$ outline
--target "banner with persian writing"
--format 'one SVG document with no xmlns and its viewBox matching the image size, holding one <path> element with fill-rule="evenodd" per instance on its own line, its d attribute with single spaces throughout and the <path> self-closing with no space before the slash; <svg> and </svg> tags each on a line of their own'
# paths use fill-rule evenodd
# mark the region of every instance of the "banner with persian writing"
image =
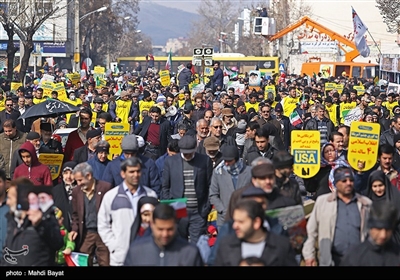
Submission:
<svg viewBox="0 0 400 280">
<path fill-rule="evenodd" d="M 374 167 L 377 161 L 379 143 L 380 131 L 380 123 L 373 123 L 356 121 L 351 123 L 350 132 L 348 152 L 348 161 L 351 167 L 359 171 L 367 171 Z"/>
</svg>

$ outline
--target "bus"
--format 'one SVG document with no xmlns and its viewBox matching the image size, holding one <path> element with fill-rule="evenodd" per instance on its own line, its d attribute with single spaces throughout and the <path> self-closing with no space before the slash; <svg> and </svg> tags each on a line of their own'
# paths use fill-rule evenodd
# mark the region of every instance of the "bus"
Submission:
<svg viewBox="0 0 400 280">
<path fill-rule="evenodd" d="M 354 62 L 311 62 L 303 63 L 301 72 L 311 76 L 320 72 L 323 78 L 336 77 L 344 75 L 346 76 L 358 78 L 374 78 L 379 75 L 379 65 L 372 63 Z"/>
<path fill-rule="evenodd" d="M 246 56 L 238 53 L 213 53 L 213 60 L 221 63 L 222 69 L 224 66 L 228 68 L 237 67 L 240 73 L 244 73 L 255 69 L 256 65 L 260 71 L 272 75 L 279 73 L 279 57 L 250 56 Z M 140 56 L 138 57 L 121 57 L 117 59 L 120 70 L 129 71 L 133 70 L 136 67 L 134 62 L 140 62 L 142 69 L 146 67 L 147 63 L 145 56 Z M 187 63 L 192 62 L 193 56 L 172 56 L 172 72 L 177 72 L 178 66 L 182 64 L 186 65 Z M 161 70 L 165 69 L 165 66 L 168 56 L 154 56 L 154 68 Z M 201 67 L 195 66 L 196 73 L 201 73 Z"/>
</svg>

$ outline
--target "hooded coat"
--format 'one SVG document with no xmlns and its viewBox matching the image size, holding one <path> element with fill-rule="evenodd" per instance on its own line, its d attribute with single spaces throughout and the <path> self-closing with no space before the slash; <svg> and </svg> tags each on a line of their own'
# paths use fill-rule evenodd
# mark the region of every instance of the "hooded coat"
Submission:
<svg viewBox="0 0 400 280">
<path fill-rule="evenodd" d="M 35 149 L 32 143 L 27 140 L 19 149 L 19 153 L 21 156 L 21 151 L 28 151 L 31 156 L 31 165 L 27 166 L 25 163 L 18 166 L 15 170 L 13 178 L 15 179 L 21 177 L 27 177 L 32 181 L 34 185 L 40 185 L 53 186 L 53 183 L 49 167 L 39 162 Z"/>
<path fill-rule="evenodd" d="M 375 203 L 379 203 L 383 201 L 388 201 L 392 203 L 396 208 L 399 216 L 400 214 L 400 193 L 395 186 L 392 185 L 389 179 L 381 170 L 376 170 L 371 173 L 368 179 L 367 190 L 366 196 L 371 199 Z M 376 181 L 381 181 L 385 186 L 385 193 L 379 197 L 374 193 L 372 189 L 372 184 Z M 392 236 L 393 241 L 399 245 L 400 245 L 400 220 L 398 222 Z"/>
</svg>

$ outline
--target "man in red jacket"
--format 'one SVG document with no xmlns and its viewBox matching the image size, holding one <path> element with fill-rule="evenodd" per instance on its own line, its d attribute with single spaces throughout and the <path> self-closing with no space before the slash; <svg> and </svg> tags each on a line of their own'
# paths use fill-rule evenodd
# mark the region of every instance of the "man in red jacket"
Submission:
<svg viewBox="0 0 400 280">
<path fill-rule="evenodd" d="M 51 174 L 49 168 L 45 165 L 39 162 L 37 157 L 35 148 L 31 142 L 27 141 L 21 146 L 19 150 L 19 154 L 24 164 L 20 164 L 15 170 L 13 178 L 14 179 L 21 177 L 26 177 L 32 181 L 36 185 L 40 185 L 53 186 Z"/>
</svg>

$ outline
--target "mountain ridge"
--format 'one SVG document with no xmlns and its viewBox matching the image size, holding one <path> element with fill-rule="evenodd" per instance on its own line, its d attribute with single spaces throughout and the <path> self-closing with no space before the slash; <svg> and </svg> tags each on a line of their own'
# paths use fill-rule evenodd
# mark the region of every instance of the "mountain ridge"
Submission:
<svg viewBox="0 0 400 280">
<path fill-rule="evenodd" d="M 138 19 L 139 21 L 138 28 L 143 33 L 150 37 L 153 45 L 161 45 L 165 46 L 168 39 L 182 37 L 186 37 L 190 31 L 191 23 L 198 18 L 197 14 L 184 11 L 176 8 L 172 8 L 157 4 L 153 2 L 149 2 L 140 2 L 139 6 L 140 10 L 138 14 Z"/>
</svg>

